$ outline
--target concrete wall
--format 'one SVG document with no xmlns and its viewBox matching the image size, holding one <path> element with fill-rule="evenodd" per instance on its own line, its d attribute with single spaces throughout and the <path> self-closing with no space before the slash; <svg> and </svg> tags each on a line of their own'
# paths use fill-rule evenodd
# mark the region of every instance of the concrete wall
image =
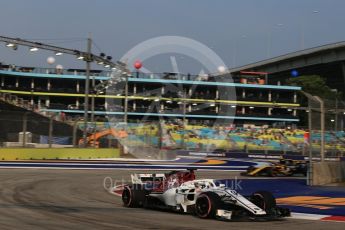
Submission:
<svg viewBox="0 0 345 230">
<path fill-rule="evenodd" d="M 92 148 L 85 149 L 81 148 L 50 148 L 52 149 L 46 148 L 0 148 L 0 160 L 28 160 L 33 159 L 37 160 L 44 159 L 86 159 L 109 158 L 117 158 L 120 156 L 119 149 L 102 148 L 98 149 Z"/>
<path fill-rule="evenodd" d="M 317 162 L 313 163 L 313 170 L 312 185 L 325 185 L 333 183 L 344 183 L 345 181 L 345 162 L 341 161 L 343 162 Z"/>
</svg>

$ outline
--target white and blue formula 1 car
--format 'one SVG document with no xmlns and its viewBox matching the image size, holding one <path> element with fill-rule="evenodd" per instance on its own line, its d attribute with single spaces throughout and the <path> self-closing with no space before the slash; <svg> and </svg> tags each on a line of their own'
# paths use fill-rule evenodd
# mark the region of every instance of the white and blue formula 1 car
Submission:
<svg viewBox="0 0 345 230">
<path fill-rule="evenodd" d="M 241 220 L 245 219 L 252 220 L 275 220 L 290 216 L 290 210 L 286 208 L 278 207 L 275 199 L 271 193 L 266 191 L 259 191 L 254 193 L 249 196 L 243 196 L 236 191 L 229 188 L 213 179 L 195 179 L 195 174 L 193 170 L 187 171 L 176 171 L 165 174 L 131 174 L 132 181 L 131 185 L 125 185 L 122 194 L 122 200 L 125 207 L 137 208 L 141 207 L 148 208 L 170 210 L 185 213 L 194 214 L 201 218 L 213 218 L 225 220 Z"/>
</svg>

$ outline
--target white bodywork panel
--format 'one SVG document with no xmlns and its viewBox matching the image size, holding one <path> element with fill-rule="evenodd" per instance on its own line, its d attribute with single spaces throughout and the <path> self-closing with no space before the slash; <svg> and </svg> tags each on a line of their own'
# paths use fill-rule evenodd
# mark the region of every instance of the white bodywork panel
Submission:
<svg viewBox="0 0 345 230">
<path fill-rule="evenodd" d="M 165 174 L 131 174 L 131 178 L 132 184 L 145 184 L 145 179 L 150 179 L 154 178 L 164 180 L 165 178 Z"/>
</svg>

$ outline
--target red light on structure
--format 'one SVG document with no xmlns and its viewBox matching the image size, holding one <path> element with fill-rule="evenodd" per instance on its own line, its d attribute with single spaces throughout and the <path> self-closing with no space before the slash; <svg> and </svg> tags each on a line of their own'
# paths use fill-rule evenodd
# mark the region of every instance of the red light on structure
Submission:
<svg viewBox="0 0 345 230">
<path fill-rule="evenodd" d="M 138 71 L 142 66 L 142 62 L 138 60 L 136 62 L 135 60 L 134 66 Z"/>
</svg>

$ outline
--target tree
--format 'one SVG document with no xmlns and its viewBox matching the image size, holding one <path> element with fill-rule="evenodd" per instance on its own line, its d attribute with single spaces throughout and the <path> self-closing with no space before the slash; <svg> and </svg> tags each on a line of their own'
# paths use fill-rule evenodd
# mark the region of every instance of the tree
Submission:
<svg viewBox="0 0 345 230">
<path fill-rule="evenodd" d="M 316 75 L 309 75 L 305 76 L 302 76 L 288 79 L 287 82 L 288 85 L 298 86 L 302 87 L 302 90 L 315 96 L 318 96 L 323 99 L 334 100 L 338 97 L 338 99 L 340 95 L 327 86 L 326 83 L 325 79 L 320 76 Z"/>
<path fill-rule="evenodd" d="M 314 96 L 318 96 L 325 101 L 325 107 L 330 109 L 334 109 L 336 105 L 335 104 L 337 97 L 338 99 L 342 96 L 340 92 L 335 92 L 326 84 L 326 80 L 320 76 L 316 75 L 309 75 L 305 76 L 302 76 L 288 79 L 286 84 L 290 85 L 302 87 L 302 90 Z M 307 126 L 308 122 L 307 113 L 299 113 L 300 125 Z M 302 95 L 300 102 L 301 106 L 308 106 L 308 99 Z M 332 114 L 326 114 L 326 121 L 331 120 Z"/>
</svg>

